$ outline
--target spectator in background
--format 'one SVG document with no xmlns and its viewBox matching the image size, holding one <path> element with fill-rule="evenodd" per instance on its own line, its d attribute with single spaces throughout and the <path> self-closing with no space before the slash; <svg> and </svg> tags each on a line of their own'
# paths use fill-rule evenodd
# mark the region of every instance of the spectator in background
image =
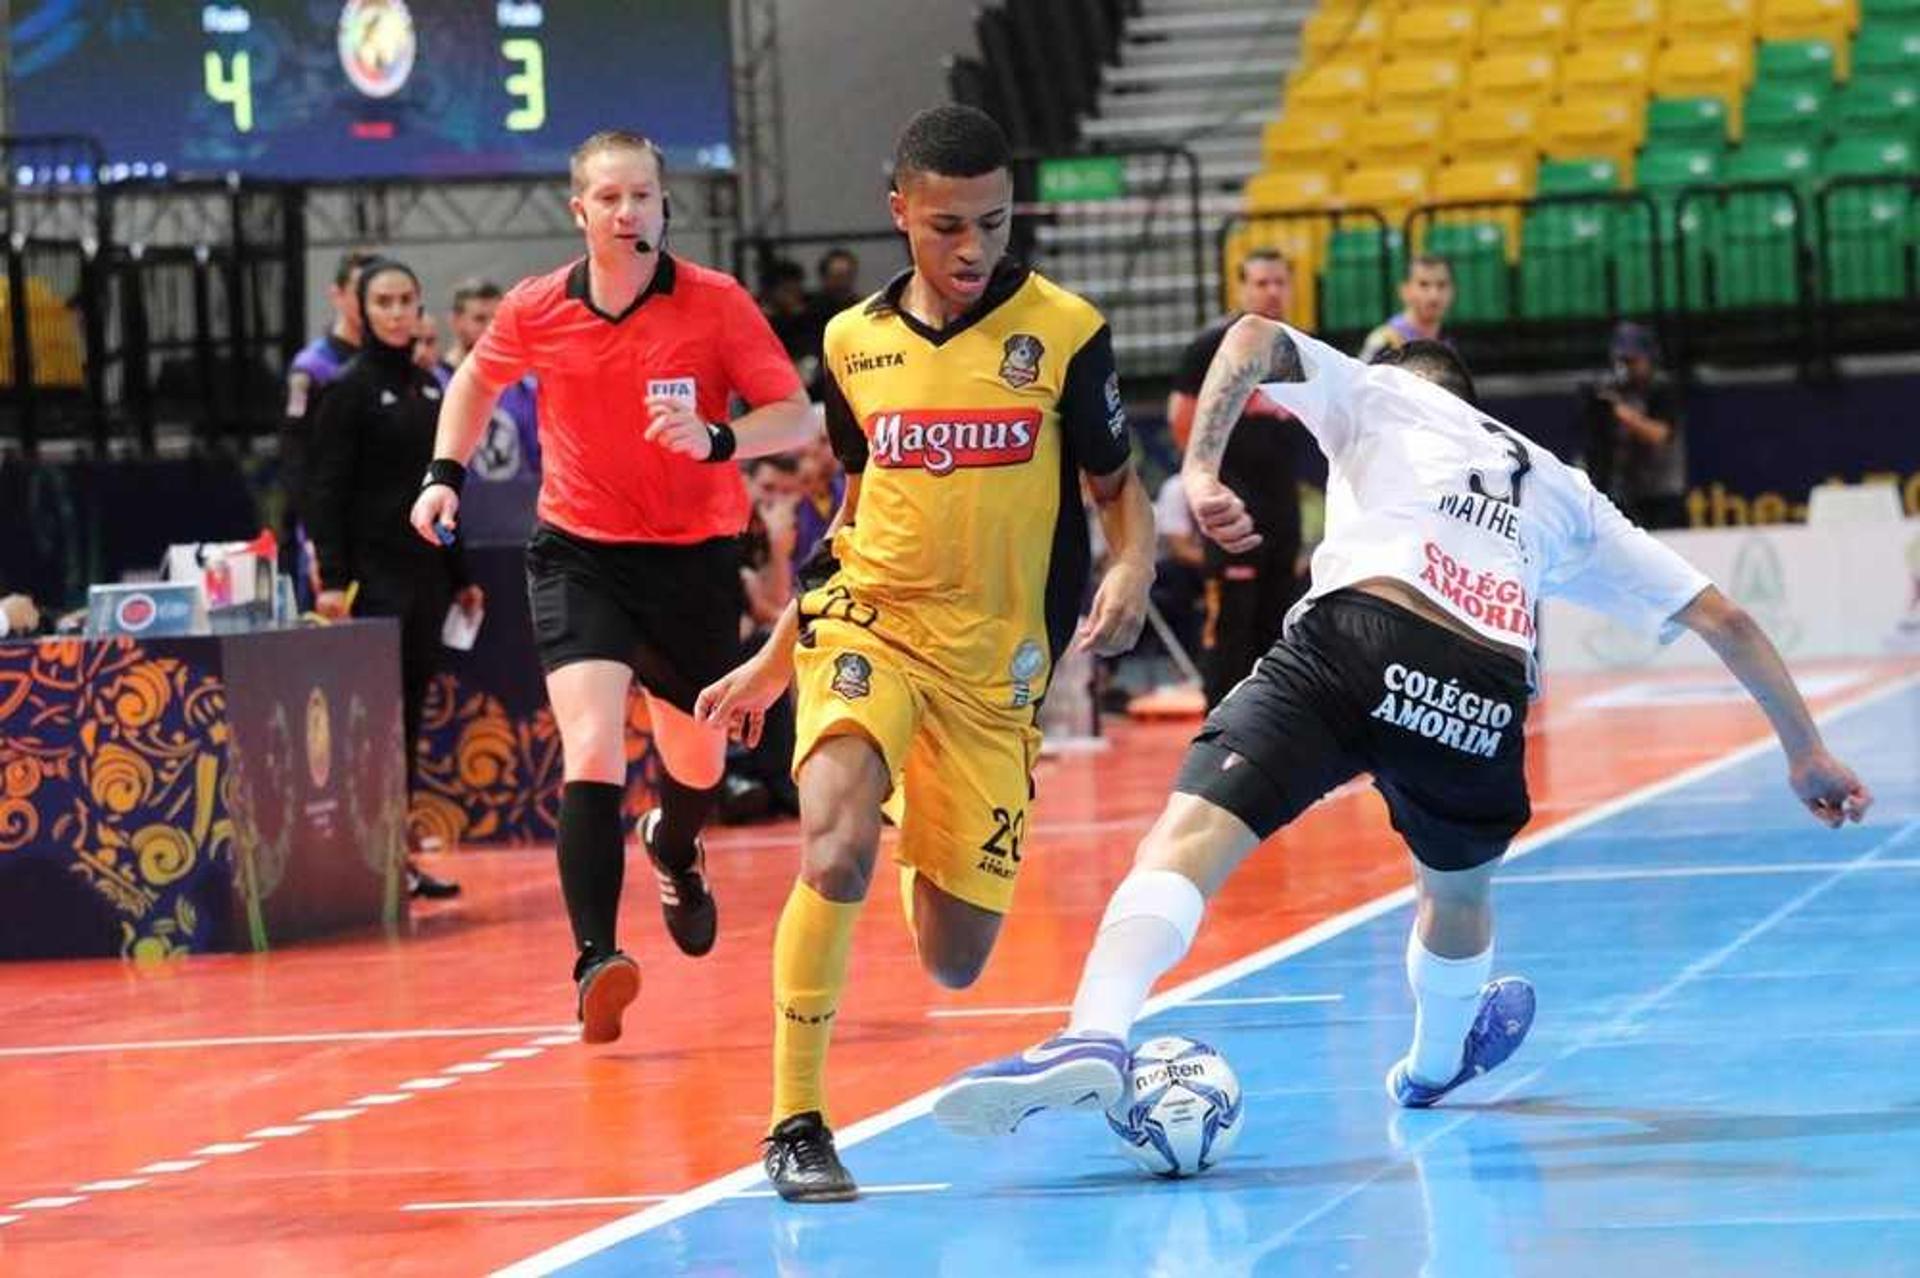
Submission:
<svg viewBox="0 0 1920 1278">
<path fill-rule="evenodd" d="M 1441 328 L 1454 299 L 1455 287 L 1451 265 L 1444 257 L 1422 253 L 1411 258 L 1400 288 L 1403 310 L 1372 331 L 1361 347 L 1358 358 L 1368 364 L 1384 350 L 1396 349 L 1416 340 L 1445 341 Z"/>
<path fill-rule="evenodd" d="M 430 313 L 422 312 L 416 326 L 413 349 L 413 359 L 417 366 L 438 378 L 441 362 L 441 344 L 438 324 Z"/>
<path fill-rule="evenodd" d="M 790 455 L 775 455 L 752 459 L 743 467 L 753 508 L 742 542 L 741 580 L 745 605 L 742 621 L 743 651 L 750 654 L 763 646 L 795 593 L 797 514 L 806 501 L 800 477 L 800 463 Z M 798 815 L 798 792 L 791 776 L 794 726 L 791 692 L 768 707 L 761 737 L 753 746 L 730 745 L 721 801 L 721 819 L 739 824 L 771 813 Z"/>
<path fill-rule="evenodd" d="M 825 319 L 812 304 L 806 292 L 806 277 L 801 265 L 788 259 L 776 259 L 767 266 L 760 279 L 760 303 L 772 329 L 806 386 L 811 399 L 818 401 L 820 396 Z"/>
<path fill-rule="evenodd" d="M 1687 471 L 1682 409 L 1677 387 L 1656 367 L 1658 348 L 1653 332 L 1641 325 L 1624 321 L 1615 328 L 1610 345 L 1612 371 L 1592 390 L 1585 404 L 1588 461 L 1596 486 L 1604 490 L 1636 525 L 1653 530 L 1684 527 L 1689 523 L 1685 505 Z"/>
<path fill-rule="evenodd" d="M 312 605 L 317 578 L 312 547 L 303 522 L 312 421 L 321 395 L 360 349 L 364 327 L 357 296 L 360 271 L 377 256 L 367 249 L 348 250 L 338 259 L 328 294 L 335 318 L 328 331 L 297 352 L 288 372 L 284 413 L 280 433 L 280 461 L 284 502 L 280 538 L 282 570 L 290 573 L 303 608 Z"/>
<path fill-rule="evenodd" d="M 1262 542 L 1253 549 L 1231 554 L 1209 540 L 1204 547 L 1205 622 L 1200 646 L 1205 699 L 1210 708 L 1251 671 L 1255 662 L 1279 639 L 1286 612 L 1300 593 L 1302 532 L 1299 493 L 1299 459 L 1308 442 L 1292 416 L 1257 392 L 1248 402 L 1221 465 L 1226 482 L 1244 498 Z M 1239 269 L 1239 310 L 1199 333 L 1182 356 L 1166 409 L 1175 439 L 1184 448 L 1205 374 L 1229 327 L 1244 313 L 1280 321 L 1292 307 L 1292 267 L 1285 255 L 1273 248 L 1258 248 L 1244 258 Z"/>
<path fill-rule="evenodd" d="M 469 466 L 463 522 L 471 544 L 524 543 L 533 530 L 541 464 L 536 381 L 530 373 L 502 390 Z M 503 298 L 501 286 L 487 278 L 468 278 L 453 289 L 448 316 L 450 345 L 433 370 L 443 388 L 488 330 Z"/>
<path fill-rule="evenodd" d="M 824 252 L 817 262 L 818 289 L 812 300 L 813 307 L 819 315 L 822 328 L 832 316 L 861 300 L 859 285 L 860 262 L 856 254 L 845 246 L 834 246 Z"/>
<path fill-rule="evenodd" d="M 797 455 L 798 465 L 797 475 L 802 495 L 796 509 L 796 535 L 792 558 L 797 569 L 813 556 L 842 501 L 845 490 L 845 475 L 824 429 Z"/>
<path fill-rule="evenodd" d="M 359 305 L 367 320 L 362 351 L 345 367 L 320 406 L 313 438 L 309 512 L 323 587 L 315 606 L 322 615 L 336 620 L 350 615 L 395 617 L 400 621 L 403 740 L 409 794 L 417 788 L 418 740 L 429 683 L 440 658 L 442 629 L 455 598 L 470 614 L 482 605 L 480 590 L 466 581 L 463 559 L 451 545 L 428 545 L 415 535 L 407 518 L 433 450 L 442 387 L 413 357 L 423 294 L 413 271 L 397 261 L 377 259 L 366 264 L 358 280 Z M 411 895 L 439 899 L 457 894 L 459 886 L 425 873 L 413 862 L 414 840 L 410 831 L 407 876 Z"/>
<path fill-rule="evenodd" d="M 12 636 L 25 636 L 37 630 L 40 623 L 40 614 L 34 601 L 26 594 L 11 594 L 0 598 L 0 640 Z"/>
</svg>

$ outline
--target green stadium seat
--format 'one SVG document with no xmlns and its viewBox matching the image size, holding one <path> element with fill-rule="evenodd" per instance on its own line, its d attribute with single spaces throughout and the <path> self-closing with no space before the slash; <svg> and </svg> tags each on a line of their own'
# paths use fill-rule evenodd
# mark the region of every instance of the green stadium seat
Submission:
<svg viewBox="0 0 1920 1278">
<path fill-rule="evenodd" d="M 1684 186 L 1709 183 L 1719 180 L 1722 163 L 1722 154 L 1719 149 L 1700 146 L 1649 146 L 1640 153 L 1636 167 L 1639 187 L 1655 195 L 1655 199 Z"/>
<path fill-rule="evenodd" d="M 1912 137 L 1920 134 L 1920 84 L 1898 79 L 1874 77 L 1857 77 L 1834 97 L 1831 112 L 1831 132 L 1837 137 L 1890 134 Z"/>
<path fill-rule="evenodd" d="M 1588 160 L 1547 160 L 1538 169 L 1536 189 L 1538 195 L 1576 195 L 1615 192 L 1621 187 L 1619 165 L 1610 159 Z"/>
<path fill-rule="evenodd" d="M 1792 186 L 1800 199 L 1783 191 L 1746 191 L 1727 195 L 1716 233 L 1708 237 L 1714 265 L 1713 301 L 1723 308 L 1786 306 L 1799 301 L 1799 252 L 1805 220 L 1806 189 L 1816 173 L 1813 148 L 1798 144 L 1761 142 L 1743 146 L 1728 159 L 1723 177 L 1730 183 L 1777 183 Z"/>
<path fill-rule="evenodd" d="M 1759 47 L 1756 63 L 1756 85 L 1804 85 L 1816 88 L 1829 88 L 1834 84 L 1836 67 L 1833 47 L 1825 41 L 1815 40 L 1764 42 Z"/>
<path fill-rule="evenodd" d="M 1607 277 L 1615 210 L 1607 203 L 1571 204 L 1542 206 L 1528 215 L 1523 228 L 1523 252 L 1520 262 L 1520 315 L 1530 319 L 1592 318 L 1608 316 Z"/>
<path fill-rule="evenodd" d="M 1828 178 L 1891 178 L 1874 184 L 1838 184 L 1823 191 L 1821 260 L 1826 297 L 1835 302 L 1903 301 L 1906 296 L 1906 262 L 1909 244 L 1920 240 L 1920 227 L 1914 223 L 1915 201 L 1909 178 L 1917 171 L 1915 145 L 1900 136 L 1849 136 L 1834 143 L 1822 157 L 1822 174 Z"/>
<path fill-rule="evenodd" d="M 1621 217 L 1617 236 L 1620 286 L 1623 310 L 1644 312 L 1654 308 L 1652 242 L 1658 236 L 1661 298 L 1668 307 L 1677 303 L 1682 256 L 1686 257 L 1687 275 L 1686 297 L 1690 305 L 1700 306 L 1706 290 L 1706 256 L 1701 237 L 1703 228 L 1716 224 L 1717 206 L 1710 200 L 1690 200 L 1680 209 L 1680 192 L 1686 187 L 1712 184 L 1721 180 L 1723 155 L 1717 140 L 1710 145 L 1649 146 L 1641 152 L 1635 165 L 1639 189 L 1652 200 L 1656 225 L 1649 229 L 1644 215 Z M 1689 251 L 1683 255 L 1675 217 L 1684 214 Z"/>
<path fill-rule="evenodd" d="M 1404 275 L 1406 255 L 1403 234 L 1397 230 L 1382 231 L 1372 228 L 1351 228 L 1337 230 L 1329 237 L 1324 280 L 1320 295 L 1320 327 L 1330 331 L 1369 330 L 1381 322 L 1392 309 L 1393 288 Z M 1383 254 L 1387 261 L 1383 291 L 1381 264 Z"/>
<path fill-rule="evenodd" d="M 1854 39 L 1852 70 L 1854 77 L 1887 75 L 1920 81 L 1920 23 L 1911 22 L 1893 23 L 1864 23 Z"/>
<path fill-rule="evenodd" d="M 1721 146 L 1726 143 L 1728 131 L 1727 103 L 1719 97 L 1654 98 L 1649 104 L 1646 115 L 1647 143 L 1651 145 L 1703 145 Z"/>
<path fill-rule="evenodd" d="M 1424 251 L 1447 257 L 1455 280 L 1455 300 L 1448 317 L 1459 323 L 1480 323 L 1504 320 L 1511 316 L 1509 274 L 1505 233 L 1500 223 L 1487 221 L 1450 221 L 1433 224 L 1427 235 Z"/>
<path fill-rule="evenodd" d="M 1823 140 L 1827 127 L 1827 95 L 1823 90 L 1800 83 L 1779 84 L 1762 82 L 1756 84 L 1745 97 L 1744 136 L 1747 145 L 1771 142 L 1800 142 L 1815 146 Z"/>
<path fill-rule="evenodd" d="M 1877 22 L 1884 20 L 1920 25 L 1920 0 L 1860 0 L 1860 14 L 1863 21 Z"/>
</svg>

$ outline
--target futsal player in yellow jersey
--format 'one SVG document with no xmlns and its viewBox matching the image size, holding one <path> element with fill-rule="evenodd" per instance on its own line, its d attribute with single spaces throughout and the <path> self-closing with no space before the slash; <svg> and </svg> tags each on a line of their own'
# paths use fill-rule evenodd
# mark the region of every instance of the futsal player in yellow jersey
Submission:
<svg viewBox="0 0 1920 1278">
<path fill-rule="evenodd" d="M 941 985 L 962 989 L 979 976 L 1013 896 L 1032 791 L 1036 707 L 1067 644 L 1113 655 L 1133 646 L 1144 619 L 1155 548 L 1150 500 L 1133 469 L 1108 328 L 1091 303 L 1004 259 L 1013 201 L 1006 140 L 989 116 L 950 105 L 916 114 L 896 142 L 890 210 L 910 244 L 913 267 L 872 298 L 838 315 L 826 329 L 827 425 L 849 483 L 827 545 L 831 554 L 759 655 L 702 693 L 696 713 L 752 739 L 765 707 L 796 679 L 799 710 L 795 762 L 801 805 L 803 863 L 774 938 L 774 1108 L 764 1157 L 770 1182 L 789 1201 L 843 1201 L 858 1191 L 836 1153 L 825 1115 L 824 1064 L 852 933 L 876 860 L 883 804 L 900 825 L 898 858 L 908 918 L 923 965 Z M 1081 477 L 1094 499 L 1114 559 L 1075 632 L 1091 568 Z"/>
</svg>

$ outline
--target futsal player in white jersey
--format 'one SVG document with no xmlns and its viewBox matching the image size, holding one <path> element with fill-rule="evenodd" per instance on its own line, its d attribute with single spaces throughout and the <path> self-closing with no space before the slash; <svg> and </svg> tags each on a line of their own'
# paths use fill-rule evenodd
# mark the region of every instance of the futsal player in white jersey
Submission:
<svg viewBox="0 0 1920 1278">
<path fill-rule="evenodd" d="M 1509 1058 L 1533 1022 L 1533 988 L 1517 976 L 1492 980 L 1491 878 L 1510 841 L 1530 817 L 1523 765 L 1538 600 L 1551 593 L 1667 639 L 1691 629 L 1706 641 L 1764 709 L 1786 753 L 1792 791 L 1828 827 L 1862 818 L 1872 796 L 1827 748 L 1778 652 L 1750 617 L 1677 554 L 1629 522 L 1581 473 L 1477 409 L 1469 372 L 1448 346 L 1411 342 L 1368 366 L 1277 322 L 1247 315 L 1232 327 L 1205 377 L 1182 477 L 1200 530 L 1231 552 L 1257 541 L 1242 503 L 1218 478 L 1227 438 L 1255 386 L 1302 421 L 1329 460 L 1326 537 L 1313 557 L 1311 588 L 1289 616 L 1284 637 L 1210 715 L 1189 750 L 1170 800 L 1111 899 L 1085 966 L 1066 1031 L 1033 1048 L 959 1074 L 935 1101 L 935 1117 L 951 1129 L 981 1136 L 1007 1131 L 1039 1108 L 1107 1109 L 1125 1093 L 1129 1033 L 1154 982 L 1187 953 L 1209 899 L 1250 851 L 1334 787 L 1369 771 L 1414 859 L 1418 907 L 1405 961 L 1417 1009 L 1410 1051 L 1387 1073 L 1388 1092 L 1400 1106 L 1425 1107 Z"/>
</svg>

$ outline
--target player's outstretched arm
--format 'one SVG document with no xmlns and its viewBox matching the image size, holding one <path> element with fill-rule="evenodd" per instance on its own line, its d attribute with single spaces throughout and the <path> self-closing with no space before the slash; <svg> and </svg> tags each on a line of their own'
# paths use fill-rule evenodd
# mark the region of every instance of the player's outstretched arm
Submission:
<svg viewBox="0 0 1920 1278">
<path fill-rule="evenodd" d="M 1111 549 L 1111 562 L 1100 583 L 1091 606 L 1074 639 L 1072 647 L 1102 656 L 1119 656 L 1134 648 L 1145 622 L 1149 594 L 1154 580 L 1157 545 L 1151 500 L 1131 461 L 1108 475 L 1087 477 L 1107 544 Z"/>
<path fill-rule="evenodd" d="M 1851 770 L 1827 751 L 1806 704 L 1776 648 L 1751 616 L 1716 587 L 1708 587 L 1674 618 L 1702 638 L 1741 681 L 1768 718 L 1788 758 L 1790 786 L 1815 817 L 1831 828 L 1863 818 L 1873 797 Z"/>
<path fill-rule="evenodd" d="M 1253 549 L 1262 543 L 1242 500 L 1219 480 L 1220 469 L 1229 438 L 1255 388 L 1263 382 L 1300 379 L 1301 363 L 1293 342 L 1279 323 L 1250 313 L 1230 326 L 1208 369 L 1194 412 L 1193 426 L 1182 467 L 1182 479 L 1196 523 L 1202 533 L 1233 554 Z"/>
<path fill-rule="evenodd" d="M 433 456 L 436 461 L 451 461 L 463 467 L 478 444 L 501 391 L 486 386 L 475 370 L 475 360 L 467 359 L 456 369 L 443 396 L 437 422 Z M 438 544 L 442 539 L 439 529 L 453 530 L 460 502 L 459 493 L 449 484 L 437 483 L 423 488 L 410 513 L 410 523 L 427 542 Z"/>
</svg>

